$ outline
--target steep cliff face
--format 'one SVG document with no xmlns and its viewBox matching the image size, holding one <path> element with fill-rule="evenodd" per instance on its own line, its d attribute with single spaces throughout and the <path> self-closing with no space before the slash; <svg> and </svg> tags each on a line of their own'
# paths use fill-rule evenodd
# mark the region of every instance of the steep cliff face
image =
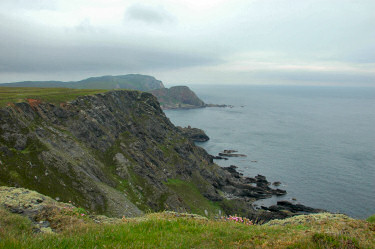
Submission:
<svg viewBox="0 0 375 249">
<path fill-rule="evenodd" d="M 181 135 L 165 116 L 156 100 L 151 94 L 134 91 L 113 91 L 103 94 L 81 97 L 74 101 L 58 106 L 31 100 L 27 103 L 14 104 L 0 110 L 0 135 L 1 184 L 27 187 L 56 198 L 70 200 L 94 211 L 115 215 L 137 215 L 146 210 L 178 209 L 186 206 L 168 186 L 168 179 L 190 180 L 194 174 L 210 165 L 209 156 L 201 149 L 195 146 L 186 138 Z"/>
<path fill-rule="evenodd" d="M 187 108 L 195 108 L 204 107 L 205 103 L 200 99 L 196 95 L 193 91 L 192 91 L 186 86 L 174 86 L 176 87 L 156 89 L 149 92 L 156 96 L 164 109 Z"/>
<path fill-rule="evenodd" d="M 269 188 L 264 178 L 244 178 L 232 168 L 224 169 L 211 162 L 213 158 L 201 148 L 197 146 L 169 121 L 161 109 L 155 97 L 149 93 L 134 91 L 111 91 L 90 96 L 82 96 L 73 101 L 56 105 L 30 99 L 25 103 L 12 104 L 0 109 L 0 185 L 25 187 L 66 202 L 71 201 L 94 212 L 115 216 L 136 216 L 148 211 L 172 210 L 217 215 L 220 209 L 229 213 L 241 213 L 250 217 L 257 215 L 251 205 L 252 200 L 268 197 L 274 194 L 283 194 L 283 191 Z"/>
</svg>

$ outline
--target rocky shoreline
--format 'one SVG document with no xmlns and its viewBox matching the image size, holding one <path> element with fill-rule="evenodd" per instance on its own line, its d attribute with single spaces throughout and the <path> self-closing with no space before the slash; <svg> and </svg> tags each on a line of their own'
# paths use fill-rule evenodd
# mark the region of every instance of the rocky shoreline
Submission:
<svg viewBox="0 0 375 249">
<path fill-rule="evenodd" d="M 301 204 L 296 204 L 286 201 L 279 201 L 274 205 L 269 206 L 271 207 L 261 206 L 257 212 L 254 203 L 257 200 L 269 198 L 273 196 L 282 196 L 287 194 L 287 191 L 277 188 L 282 184 L 278 180 L 272 183 L 268 181 L 265 176 L 259 174 L 254 177 L 248 177 L 237 171 L 238 166 L 232 165 L 230 167 L 221 167 L 230 174 L 231 178 L 219 183 L 218 184 L 223 192 L 225 193 L 225 198 L 235 200 L 239 200 L 251 203 L 251 209 L 256 212 L 252 213 L 260 220 L 282 219 L 296 215 L 313 213 L 326 212 L 325 210 L 312 208 Z M 185 136 L 191 139 L 195 142 L 205 142 L 209 140 L 209 138 L 203 130 L 189 126 L 184 128 L 180 127 L 177 127 Z M 247 157 L 247 155 L 238 153 L 238 150 L 227 149 L 218 153 L 218 156 L 210 155 L 211 161 L 216 160 L 228 160 L 232 157 Z M 269 187 L 271 186 L 277 187 L 276 189 Z"/>
<path fill-rule="evenodd" d="M 179 128 L 173 125 L 163 112 L 155 97 L 148 93 L 122 90 L 80 97 L 68 103 L 55 104 L 32 101 L 12 104 L 0 109 L 0 160 L 3 165 L 0 169 L 0 185 L 28 188 L 64 202 L 72 201 L 89 211 L 114 217 L 130 217 L 141 216 L 146 212 L 167 210 L 179 212 L 193 212 L 203 215 L 217 215 L 219 211 L 228 214 L 237 214 L 256 221 L 293 216 L 301 212 L 284 205 L 279 208 L 270 210 L 254 208 L 254 201 L 272 196 L 286 194 L 284 190 L 271 188 L 269 183 L 264 176 L 245 177 L 237 171 L 235 166 L 223 168 L 213 163 L 214 157 L 209 155 L 204 149 L 195 145 L 193 140 L 202 139 L 202 130 Z"/>
<path fill-rule="evenodd" d="M 275 189 L 271 188 L 271 182 L 267 181 L 266 177 L 262 175 L 258 175 L 254 177 L 247 177 L 237 171 L 237 166 L 231 165 L 230 167 L 221 167 L 232 175 L 231 176 L 236 180 L 229 181 L 221 188 L 226 194 L 228 199 L 236 199 L 240 201 L 248 201 L 251 205 L 251 210 L 254 210 L 253 215 L 248 212 L 248 216 L 254 219 L 262 222 L 274 219 L 283 219 L 297 215 L 306 214 L 318 213 L 327 211 L 310 207 L 300 204 L 296 204 L 286 201 L 278 201 L 277 204 L 269 207 L 261 206 L 259 210 L 255 210 L 254 201 L 269 198 L 273 196 L 281 196 L 287 194 L 286 190 L 284 190 L 277 188 Z"/>
</svg>

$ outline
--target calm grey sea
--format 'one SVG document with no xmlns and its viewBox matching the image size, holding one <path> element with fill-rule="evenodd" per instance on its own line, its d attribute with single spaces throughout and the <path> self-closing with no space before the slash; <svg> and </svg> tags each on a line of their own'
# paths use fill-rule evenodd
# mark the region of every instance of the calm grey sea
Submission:
<svg viewBox="0 0 375 249">
<path fill-rule="evenodd" d="M 275 197 L 262 201 L 261 205 L 270 205 L 281 199 L 289 200 L 296 198 L 298 202 L 306 205 L 331 211 L 344 213 L 357 218 L 365 218 L 375 213 L 375 88 L 264 86 L 192 86 L 191 88 L 205 103 L 230 104 L 235 108 L 209 108 L 185 110 L 169 110 L 165 113 L 175 125 L 197 127 L 206 131 L 210 138 L 208 142 L 198 144 L 211 154 L 215 154 L 226 149 L 234 149 L 248 156 L 244 158 L 232 158 L 227 161 L 216 159 L 216 163 L 222 166 L 237 165 L 239 171 L 248 176 L 259 174 L 265 175 L 269 181 L 282 181 L 280 188 L 287 190 L 288 194 L 282 198 Z"/>
</svg>

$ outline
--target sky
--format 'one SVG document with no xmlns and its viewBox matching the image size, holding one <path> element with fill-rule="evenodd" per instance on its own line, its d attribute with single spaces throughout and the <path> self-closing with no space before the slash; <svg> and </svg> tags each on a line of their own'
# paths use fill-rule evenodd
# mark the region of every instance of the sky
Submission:
<svg viewBox="0 0 375 249">
<path fill-rule="evenodd" d="M 152 0 L 146 1 L 116 0 L 0 0 L 0 83 L 30 80 L 78 80 L 94 76 L 136 73 L 151 75 L 169 85 L 212 84 L 241 84 L 375 86 L 375 0 L 184 0 Z"/>
</svg>

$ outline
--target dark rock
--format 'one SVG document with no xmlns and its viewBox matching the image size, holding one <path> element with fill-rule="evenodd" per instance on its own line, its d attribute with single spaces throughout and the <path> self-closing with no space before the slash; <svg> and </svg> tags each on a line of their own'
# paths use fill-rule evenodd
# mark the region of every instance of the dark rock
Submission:
<svg viewBox="0 0 375 249">
<path fill-rule="evenodd" d="M 228 158 L 219 156 L 217 156 L 209 155 L 213 158 L 211 159 L 222 160 L 228 160 Z"/>
<path fill-rule="evenodd" d="M 282 208 L 286 209 L 292 212 L 301 212 L 310 213 L 319 212 L 323 210 L 316 209 L 302 205 L 303 204 L 294 204 L 288 201 L 278 201 L 276 205 Z"/>
<path fill-rule="evenodd" d="M 157 89 L 150 91 L 158 100 L 160 102 L 163 109 L 182 109 L 201 108 L 206 106 L 204 102 L 196 96 L 197 95 L 186 86 L 175 86 L 170 88 L 163 88 Z"/>
<path fill-rule="evenodd" d="M 235 153 L 239 151 L 236 150 L 224 150 L 223 153 Z"/>
<path fill-rule="evenodd" d="M 222 167 L 223 169 L 231 173 L 238 173 L 236 169 L 238 168 L 238 167 L 234 165 L 230 165 L 229 167 Z"/>
<path fill-rule="evenodd" d="M 274 190 L 272 190 L 273 194 L 276 194 L 274 195 L 279 196 L 287 194 L 288 193 L 284 190 L 278 189 Z"/>
<path fill-rule="evenodd" d="M 233 105 L 219 104 L 205 104 L 205 107 L 212 107 L 227 108 L 225 107 L 233 108 L 234 106 Z"/>
<path fill-rule="evenodd" d="M 227 153 L 222 152 L 217 154 L 220 156 L 225 157 L 246 157 L 246 155 L 242 154 Z"/>
<path fill-rule="evenodd" d="M 205 133 L 203 130 L 197 128 L 193 128 L 189 126 L 184 128 L 180 127 L 177 127 L 183 135 L 191 139 L 195 142 L 205 142 L 209 140 L 209 138 Z"/>
<path fill-rule="evenodd" d="M 272 185 L 276 186 L 280 186 L 281 184 L 281 182 L 277 181 L 275 183 L 274 181 Z"/>
<path fill-rule="evenodd" d="M 12 156 L 13 155 L 12 151 L 7 148 L 9 147 L 4 146 L 0 146 L 0 152 L 1 152 L 6 156 Z"/>
</svg>

